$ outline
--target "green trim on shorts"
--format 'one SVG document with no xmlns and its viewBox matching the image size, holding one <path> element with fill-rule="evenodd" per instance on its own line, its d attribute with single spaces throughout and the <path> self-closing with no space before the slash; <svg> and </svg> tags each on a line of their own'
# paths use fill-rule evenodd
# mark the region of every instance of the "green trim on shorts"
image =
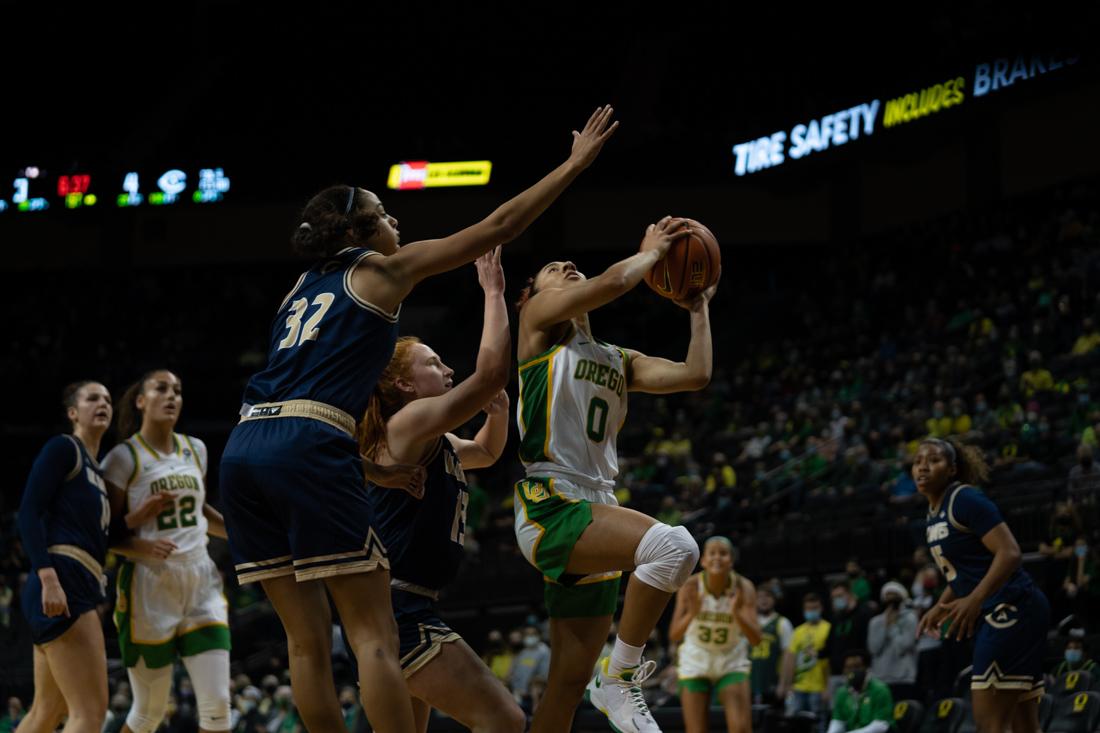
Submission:
<svg viewBox="0 0 1100 733">
<path fill-rule="evenodd" d="M 544 599 L 548 615 L 553 618 L 583 618 L 613 615 L 618 607 L 620 578 L 617 577 L 593 583 L 570 586 L 549 582 L 545 582 Z"/>
<path fill-rule="evenodd" d="M 717 693 L 727 686 L 738 684 L 744 682 L 749 679 L 749 673 L 745 672 L 732 672 L 723 676 L 713 683 L 709 678 L 687 678 L 679 680 L 678 685 L 679 690 L 698 693 L 708 693 L 712 690 Z"/>
<path fill-rule="evenodd" d="M 565 574 L 565 568 L 574 545 L 592 521 L 591 505 L 587 501 L 566 499 L 554 492 L 553 479 L 543 477 L 528 477 L 516 483 L 516 495 L 521 504 L 527 522 L 537 525 L 542 531 L 532 553 L 535 566 L 548 578 L 557 581 Z"/>
<path fill-rule="evenodd" d="M 142 644 L 133 642 L 131 637 L 132 627 L 132 583 L 136 565 L 131 561 L 124 561 L 120 563 L 117 581 L 117 597 L 113 618 L 118 634 L 118 642 L 123 663 L 127 667 L 134 667 L 142 657 L 150 669 L 162 668 L 173 664 L 176 658 L 176 646 L 173 640 L 156 644 Z"/>
<path fill-rule="evenodd" d="M 188 657 L 212 650 L 231 650 L 231 644 L 230 631 L 227 625 L 219 623 L 212 624 L 186 632 L 176 637 L 175 641 L 181 657 Z"/>
</svg>

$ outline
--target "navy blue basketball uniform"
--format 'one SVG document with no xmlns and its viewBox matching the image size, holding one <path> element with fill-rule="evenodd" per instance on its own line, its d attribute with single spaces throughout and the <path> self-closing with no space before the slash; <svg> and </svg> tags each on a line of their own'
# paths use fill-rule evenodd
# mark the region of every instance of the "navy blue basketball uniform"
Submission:
<svg viewBox="0 0 1100 733">
<path fill-rule="evenodd" d="M 422 462 L 426 469 L 425 492 L 420 501 L 403 490 L 370 486 L 369 496 L 379 534 L 388 551 L 391 565 L 392 603 L 399 630 L 401 665 L 406 677 L 410 676 L 438 654 L 443 643 L 461 638 L 439 618 L 435 605 L 440 590 L 454 579 L 462 562 L 466 511 L 469 496 L 460 462 L 449 439 L 444 435 Z"/>
<path fill-rule="evenodd" d="M 362 415 L 378 378 L 393 354 L 399 310 L 391 315 L 357 296 L 351 288 L 351 273 L 363 259 L 380 254 L 363 248 L 348 248 L 327 259 L 320 260 L 301 276 L 280 307 L 273 322 L 267 367 L 252 377 L 245 390 L 240 424 L 233 430 L 223 455 L 220 475 L 231 551 L 240 583 L 293 574 L 301 581 L 388 567 L 384 546 L 375 535 L 363 483 L 362 467 L 355 438 L 356 416 Z"/>
<path fill-rule="evenodd" d="M 1019 567 L 1005 584 L 982 603 L 983 620 L 976 634 L 971 689 L 997 689 L 1026 691 L 1025 699 L 1043 695 L 1043 665 L 1050 611 L 1046 597 L 1023 569 Z M 988 572 L 994 557 L 980 539 L 1004 520 L 996 506 L 976 487 L 955 483 L 948 487 L 938 513 L 929 512 L 927 522 L 927 541 L 931 554 L 943 573 L 956 597 L 964 597 L 973 592 Z"/>
<path fill-rule="evenodd" d="M 44 644 L 62 635 L 86 612 L 105 600 L 105 580 L 102 567 L 107 552 L 110 505 L 99 465 L 87 451 L 81 441 L 69 435 L 58 435 L 47 442 L 33 464 L 18 513 L 18 524 L 24 547 L 31 561 L 31 571 L 22 596 L 22 609 L 31 629 L 34 644 Z M 54 568 L 66 597 L 70 616 L 47 617 L 42 610 L 42 586 L 37 571 L 48 567 Z"/>
</svg>

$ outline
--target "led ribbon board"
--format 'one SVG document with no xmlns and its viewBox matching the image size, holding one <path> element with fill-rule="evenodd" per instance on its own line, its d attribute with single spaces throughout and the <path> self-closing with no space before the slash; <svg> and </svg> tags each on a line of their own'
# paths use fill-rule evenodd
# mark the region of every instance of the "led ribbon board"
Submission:
<svg viewBox="0 0 1100 733">
<path fill-rule="evenodd" d="M 489 160 L 478 161 L 433 163 L 426 161 L 407 161 L 391 166 L 387 183 L 388 188 L 396 190 L 411 190 L 436 187 L 481 186 L 489 184 L 492 164 Z"/>
</svg>

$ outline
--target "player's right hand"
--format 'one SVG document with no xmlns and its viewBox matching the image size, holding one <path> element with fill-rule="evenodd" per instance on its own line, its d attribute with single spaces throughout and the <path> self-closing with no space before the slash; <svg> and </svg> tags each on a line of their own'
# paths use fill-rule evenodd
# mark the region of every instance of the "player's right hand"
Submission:
<svg viewBox="0 0 1100 733">
<path fill-rule="evenodd" d="M 921 618 L 917 626 L 916 635 L 918 638 L 925 634 L 934 639 L 939 639 L 941 626 L 948 613 L 948 609 L 937 603 L 928 610 Z"/>
<path fill-rule="evenodd" d="M 609 105 L 598 107 L 591 116 L 582 131 L 573 131 L 573 142 L 570 160 L 578 165 L 583 169 L 588 167 L 598 155 L 604 144 L 618 127 L 618 121 L 611 123 L 613 108 Z"/>
<path fill-rule="evenodd" d="M 174 504 L 177 495 L 172 492 L 158 492 L 147 497 L 138 508 L 126 515 L 125 520 L 128 528 L 133 529 L 142 525 L 154 518 Z"/>
<path fill-rule="evenodd" d="M 656 223 L 648 226 L 639 251 L 644 252 L 654 250 L 659 253 L 660 258 L 664 258 L 673 242 L 689 233 L 689 226 L 683 226 L 685 220 L 681 218 L 674 218 L 670 216 L 666 216 Z"/>
<path fill-rule="evenodd" d="M 499 246 L 475 259 L 479 283 L 487 295 L 503 294 L 505 287 L 505 280 L 501 262 L 501 246 Z"/>
<path fill-rule="evenodd" d="M 166 539 L 157 539 L 152 542 L 149 551 L 155 557 L 161 559 L 165 559 L 171 555 L 178 547 L 174 542 Z"/>
<path fill-rule="evenodd" d="M 48 617 L 55 617 L 63 615 L 69 618 L 70 614 L 67 603 L 67 597 L 55 575 L 52 581 L 44 580 L 42 584 L 42 607 L 44 614 Z"/>
<path fill-rule="evenodd" d="M 417 499 L 422 499 L 425 490 L 426 470 L 423 466 L 408 464 L 386 465 L 378 464 L 361 455 L 365 480 L 381 487 L 404 490 Z"/>
</svg>

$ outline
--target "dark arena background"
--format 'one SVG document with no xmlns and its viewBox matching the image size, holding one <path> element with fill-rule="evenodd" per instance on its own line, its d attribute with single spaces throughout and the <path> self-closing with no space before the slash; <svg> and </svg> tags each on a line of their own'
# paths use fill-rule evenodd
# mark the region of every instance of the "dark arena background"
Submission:
<svg viewBox="0 0 1100 733">
<path fill-rule="evenodd" d="M 1100 714 L 1100 671 L 1067 679 L 1063 651 L 1082 640 L 1086 659 L 1100 654 L 1100 106 L 1096 6 L 967 4 L 861 11 L 829 5 L 708 8 L 631 5 L 474 7 L 312 3 L 295 6 L 185 0 L 156 22 L 143 9 L 65 10 L 6 5 L 1 33 L 5 73 L 0 151 L 0 232 L 6 336 L 0 358 L 5 390 L 0 510 L 0 733 L 13 730 L 33 700 L 32 645 L 19 601 L 30 567 L 15 520 L 32 462 L 45 440 L 66 429 L 60 390 L 75 379 L 98 379 L 118 398 L 144 371 L 167 367 L 183 381 L 184 407 L 178 431 L 201 437 L 210 449 L 209 500 L 219 506 L 218 460 L 237 418 L 244 383 L 266 360 L 272 315 L 307 263 L 292 257 L 289 240 L 308 197 L 330 184 L 353 184 L 377 192 L 408 242 L 443 236 L 477 221 L 568 157 L 572 136 L 596 106 L 610 102 L 621 125 L 595 163 L 502 255 L 509 304 L 546 261 L 571 260 L 590 277 L 637 250 L 647 225 L 670 213 L 703 221 L 721 242 L 723 276 L 711 306 L 715 371 L 703 391 L 664 396 L 634 395 L 619 440 L 618 502 L 688 530 L 699 541 L 725 534 L 737 549 L 736 571 L 776 595 L 778 612 L 800 625 L 805 592 L 818 592 L 831 619 L 835 581 L 848 580 L 864 621 L 882 614 L 881 586 L 898 580 L 918 616 L 945 587 L 925 549 L 925 505 L 908 473 L 919 441 L 932 434 L 980 447 L 993 469 L 988 487 L 1052 606 L 1043 717 L 1048 730 L 1092 732 Z M 464 566 L 439 603 L 442 616 L 490 665 L 530 715 L 546 685 L 543 643 L 549 643 L 540 573 L 523 560 L 513 533 L 513 485 L 523 475 L 514 420 L 507 449 L 493 468 L 470 472 Z M 286 635 L 258 584 L 238 586 L 225 540 L 210 540 L 231 610 L 233 730 L 291 733 L 305 729 L 289 696 Z M 462 379 L 474 371 L 483 302 L 473 265 L 425 281 L 403 303 L 399 330 L 427 341 Z M 968 643 L 924 640 L 907 652 L 919 658 L 917 677 L 898 686 L 897 732 L 971 730 Z M 642 285 L 591 316 L 598 338 L 671 359 L 682 360 L 689 338 L 686 313 Z M 662 730 L 683 730 L 669 626 L 671 603 L 645 652 L 659 664 L 644 693 Z M 119 731 L 131 699 L 111 617 L 117 560 L 110 556 L 108 603 L 101 608 L 111 686 L 105 730 Z M 753 679 L 753 729 L 818 730 L 806 716 L 784 717 L 773 679 Z M 349 730 L 370 729 L 358 703 L 352 666 L 337 631 L 332 660 Z M 166 730 L 197 731 L 194 689 L 177 663 Z M 607 730 L 607 719 L 582 701 L 573 730 Z M 460 730 L 458 723 L 435 713 L 430 730 Z M 726 725 L 716 700 L 711 729 Z M 110 430 L 103 450 L 127 437 Z"/>
</svg>

